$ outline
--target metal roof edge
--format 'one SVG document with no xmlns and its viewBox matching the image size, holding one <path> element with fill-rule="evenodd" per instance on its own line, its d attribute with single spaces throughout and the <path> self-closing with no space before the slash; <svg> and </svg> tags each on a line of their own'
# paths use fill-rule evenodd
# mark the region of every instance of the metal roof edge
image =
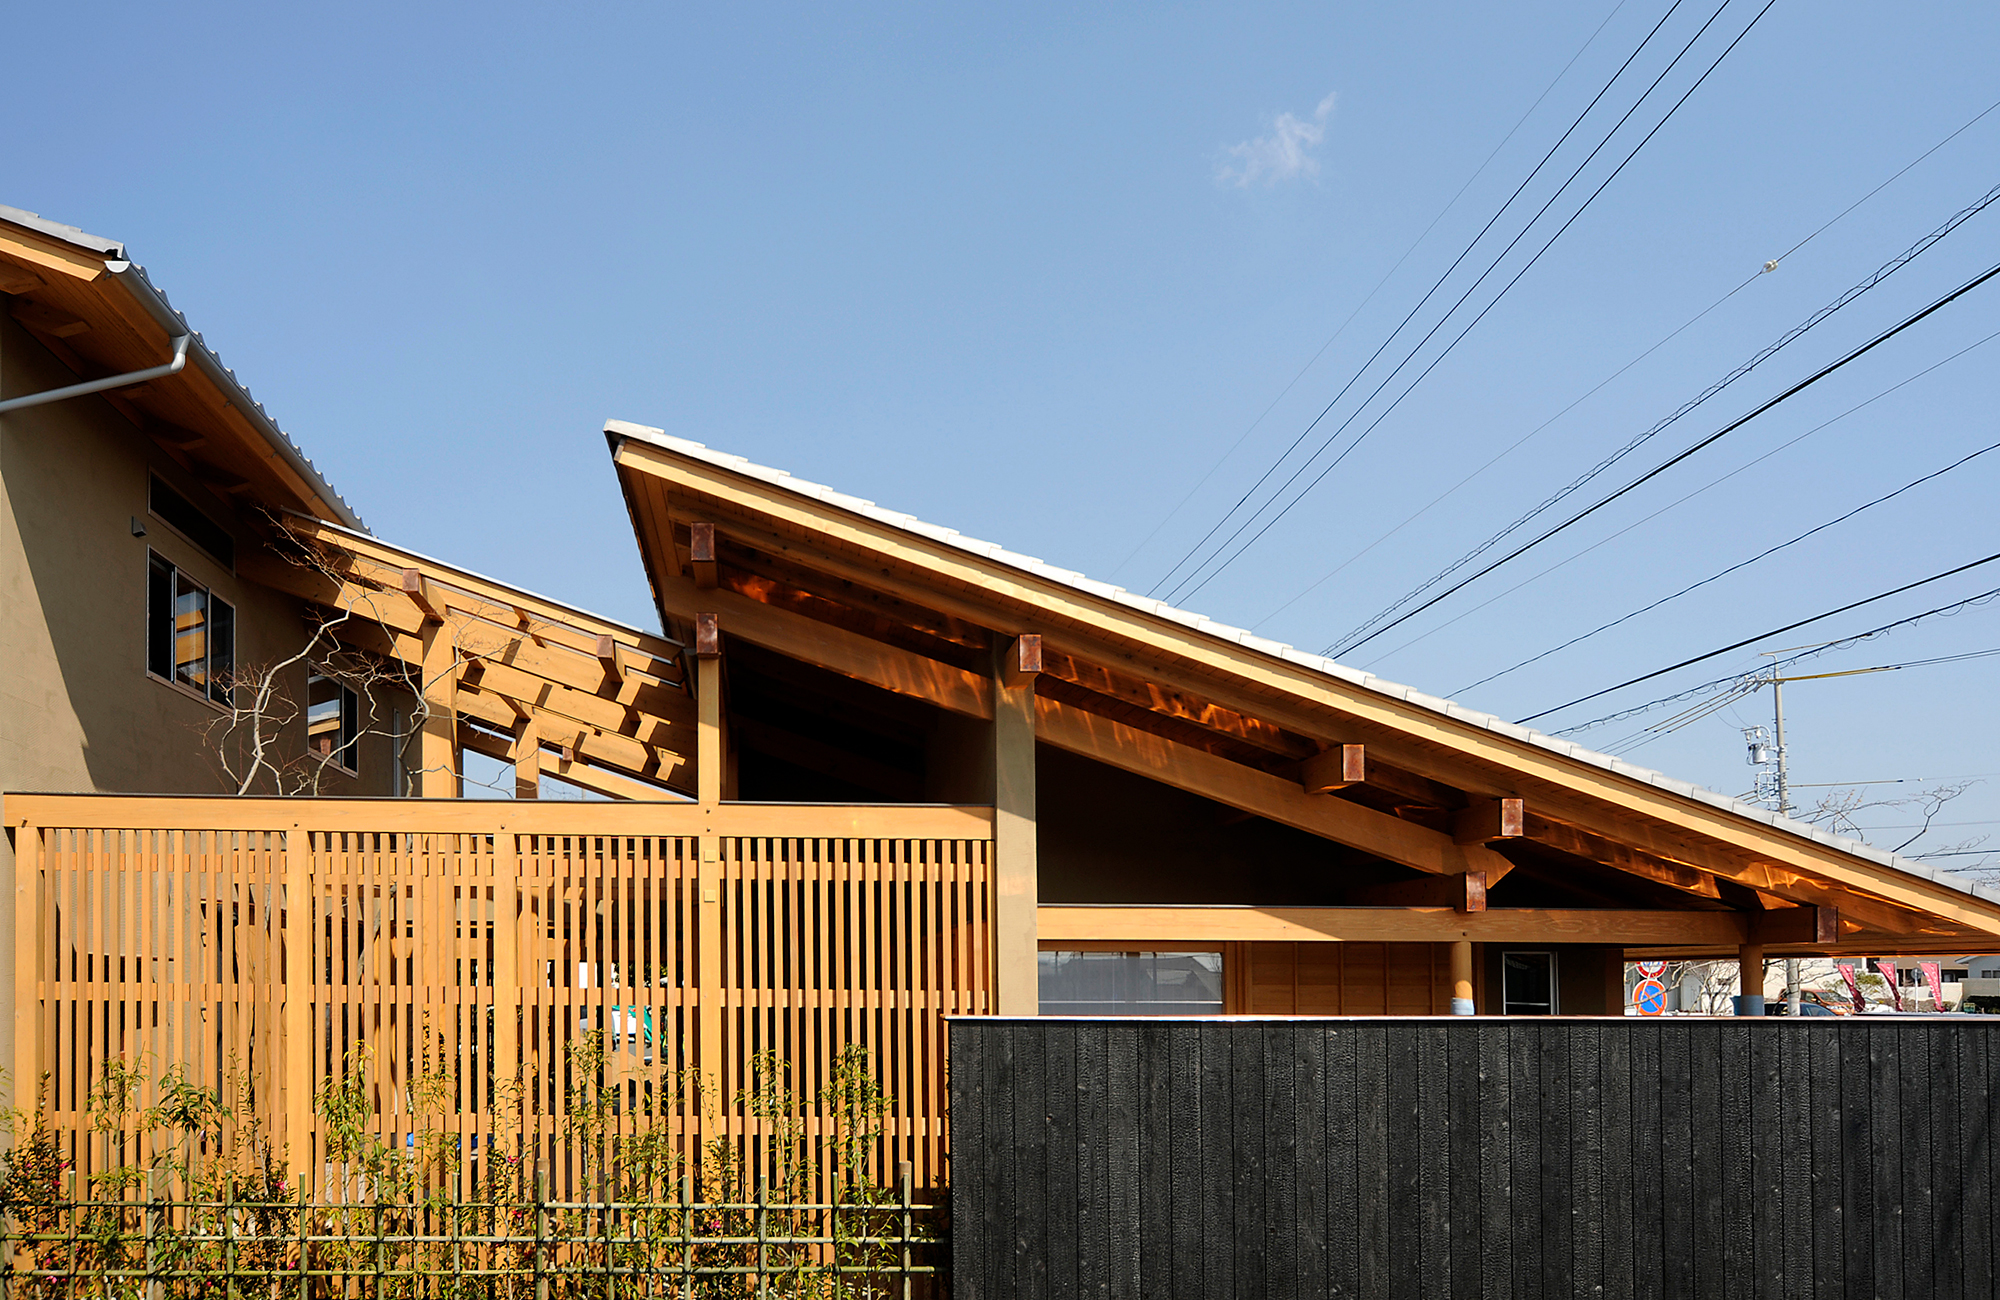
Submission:
<svg viewBox="0 0 2000 1300">
<path fill-rule="evenodd" d="M 1987 901 L 2000 903 L 2000 890 L 1815 826 L 1587 748 L 1567 740 L 1341 665 L 1333 660 L 1210 619 L 1039 561 L 846 495 L 832 489 L 665 432 L 660 428 L 612 419 L 604 426 L 615 450 L 619 440 L 634 439 L 863 516 L 877 522 L 1070 587 L 1090 596 L 1114 601 L 1187 627 L 1190 632 L 1215 638 L 1292 665 L 1308 668 L 1343 684 L 1391 698 L 1705 804 L 1800 838 Z"/>
</svg>

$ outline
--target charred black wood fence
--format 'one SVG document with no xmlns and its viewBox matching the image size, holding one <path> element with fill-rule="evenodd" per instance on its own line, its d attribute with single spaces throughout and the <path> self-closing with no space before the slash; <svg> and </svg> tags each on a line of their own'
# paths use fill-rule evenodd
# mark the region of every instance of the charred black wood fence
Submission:
<svg viewBox="0 0 2000 1300">
<path fill-rule="evenodd" d="M 1994 1296 L 2000 1241 L 1994 1133 L 2000 1122 L 2000 1018 L 1789 1020 L 957 1020 L 950 1027 L 952 1294 L 959 1300 L 1047 1297 L 1639 1297 L 1881 1297 L 1948 1300 Z"/>
</svg>

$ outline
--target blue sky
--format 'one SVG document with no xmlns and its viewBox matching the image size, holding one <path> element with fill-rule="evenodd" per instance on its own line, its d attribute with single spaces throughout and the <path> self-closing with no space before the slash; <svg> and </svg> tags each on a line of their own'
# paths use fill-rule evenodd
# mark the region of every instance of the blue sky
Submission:
<svg viewBox="0 0 2000 1300">
<path fill-rule="evenodd" d="M 9 13 L 11 94 L 32 112 L 0 142 L 0 200 L 122 240 L 382 536 L 648 626 L 651 606 L 598 429 L 607 416 L 644 422 L 1146 591 L 1331 400 L 1665 12 L 1666 3 L 1524 5 L 785 8 L 298 6 L 22 6 Z M 1752 275 L 1993 103 L 2000 10 L 1781 1 L 1496 307 L 1318 487 L 1185 605 L 1314 649 L 1332 643 L 2000 183 L 2000 111 L 1983 119 L 1761 276 Z M 1543 547 L 1344 658 L 1444 695 L 1992 443 L 1997 280 Z M 1992 552 L 1999 451 L 1679 601 L 1460 697 L 1516 718 L 1657 667 Z M 1808 804 L 1832 782 L 1984 775 L 1920 849 L 2000 830 L 1999 657 L 1799 684 L 1787 692 L 1794 775 Z M 2000 260 L 1999 204 L 1598 479 L 1619 484 Z M 1756 665 L 1757 652 L 1842 636 L 2000 585 L 1996 564 L 1549 718 L 1564 727 Z M 1735 794 L 1750 786 L 1738 728 L 1769 717 L 1765 692 L 1639 747 L 1630 758 Z M 1811 660 L 1796 672 L 1832 671 L 2000 648 L 2000 602 Z M 1714 9 L 1681 6 L 1515 211 L 1525 219 Z M 1735 0 L 1551 215 L 1563 220 L 1762 6 Z M 1352 557 L 1739 285 L 1743 289 L 1374 549 Z M 1667 708 L 1578 737 L 1607 746 L 1676 711 Z M 1304 445 L 1337 426 L 1381 370 L 1373 370 Z M 1907 379 L 1909 384 L 1780 451 L 1782 444 Z M 1543 242 L 1532 233 L 1469 310 Z M 1907 812 L 1866 815 L 1891 846 Z"/>
</svg>

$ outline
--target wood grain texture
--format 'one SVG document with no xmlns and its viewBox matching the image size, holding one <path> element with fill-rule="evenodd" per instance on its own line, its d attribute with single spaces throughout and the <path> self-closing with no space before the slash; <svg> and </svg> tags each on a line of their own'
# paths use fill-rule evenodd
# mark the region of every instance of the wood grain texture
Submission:
<svg viewBox="0 0 2000 1300">
<path fill-rule="evenodd" d="M 961 1294 L 1416 1297 L 1658 1296 L 1662 1297 L 1993 1296 L 1997 1026 L 1968 1021 L 1387 1019 L 952 1021 L 954 1129 L 984 1136 L 955 1159 L 953 1250 Z M 1033 1143 L 992 1140 L 1007 1115 L 1032 1116 Z M 1036 1061 L 1032 1072 L 997 1065 L 1003 1048 Z"/>
</svg>

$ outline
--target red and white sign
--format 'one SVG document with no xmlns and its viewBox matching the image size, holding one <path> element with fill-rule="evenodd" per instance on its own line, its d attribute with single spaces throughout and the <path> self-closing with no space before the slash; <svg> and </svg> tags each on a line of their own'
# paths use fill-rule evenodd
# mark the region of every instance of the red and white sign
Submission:
<svg viewBox="0 0 2000 1300">
<path fill-rule="evenodd" d="M 1899 1011 L 1904 1010 L 1898 980 L 1896 963 L 1890 959 L 1877 959 L 1875 965 L 1888 984 L 1895 1009 Z"/>
<path fill-rule="evenodd" d="M 1637 973 L 1644 979 L 1656 979 L 1664 973 L 1666 966 L 1665 960 L 1641 960 L 1634 963 Z"/>
<path fill-rule="evenodd" d="M 1934 1010 L 1945 1011 L 1945 1002 L 1941 982 L 1941 963 L 1934 961 L 1923 961 L 1918 964 L 1932 993 Z"/>
<path fill-rule="evenodd" d="M 1850 963 L 1837 963 L 1837 968 L 1848 986 L 1855 1011 L 1861 1013 L 1867 1011 L 1867 1002 L 1859 987 L 1855 964 Z"/>
</svg>

